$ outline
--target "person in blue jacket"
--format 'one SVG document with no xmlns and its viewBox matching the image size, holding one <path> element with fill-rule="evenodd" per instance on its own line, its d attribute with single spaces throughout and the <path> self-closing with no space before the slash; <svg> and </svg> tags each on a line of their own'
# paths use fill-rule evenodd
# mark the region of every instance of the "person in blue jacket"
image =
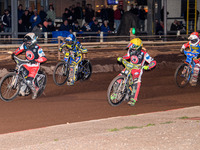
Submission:
<svg viewBox="0 0 200 150">
<path fill-rule="evenodd" d="M 39 15 L 38 16 L 37 11 L 35 8 L 34 13 L 30 18 L 30 21 L 32 29 L 35 28 L 33 27 L 41 23 L 41 19 Z"/>
</svg>

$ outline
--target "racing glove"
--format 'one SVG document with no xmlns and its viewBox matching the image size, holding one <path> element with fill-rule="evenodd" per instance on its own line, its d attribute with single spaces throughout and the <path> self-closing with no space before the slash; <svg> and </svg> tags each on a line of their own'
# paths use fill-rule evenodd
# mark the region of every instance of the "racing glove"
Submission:
<svg viewBox="0 0 200 150">
<path fill-rule="evenodd" d="M 12 58 L 13 60 L 15 55 L 13 52 L 11 56 Z"/>
<path fill-rule="evenodd" d="M 122 57 L 118 57 L 117 60 L 117 61 L 122 62 L 123 57 L 122 59 Z"/>
<path fill-rule="evenodd" d="M 143 66 L 144 71 L 145 70 L 149 70 L 149 66 Z"/>
</svg>

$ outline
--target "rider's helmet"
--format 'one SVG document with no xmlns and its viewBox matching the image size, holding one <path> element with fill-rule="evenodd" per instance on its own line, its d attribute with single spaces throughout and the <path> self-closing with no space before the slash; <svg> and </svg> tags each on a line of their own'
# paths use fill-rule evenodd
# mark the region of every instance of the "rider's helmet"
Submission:
<svg viewBox="0 0 200 150">
<path fill-rule="evenodd" d="M 142 49 L 143 45 L 143 43 L 141 39 L 139 38 L 135 38 L 131 40 L 127 47 L 131 50 L 140 51 Z"/>
<path fill-rule="evenodd" d="M 24 40 L 23 40 L 26 47 L 29 48 L 34 45 L 36 44 L 37 40 L 37 35 L 36 37 L 35 33 L 29 33 L 24 36 Z"/>
<path fill-rule="evenodd" d="M 73 47 L 76 42 L 76 38 L 73 34 L 69 34 L 66 38 L 65 41 L 68 47 L 71 48 Z"/>
<path fill-rule="evenodd" d="M 191 45 L 193 46 L 197 46 L 200 40 L 199 39 L 199 33 L 198 32 L 195 32 L 191 33 L 188 39 Z"/>
</svg>

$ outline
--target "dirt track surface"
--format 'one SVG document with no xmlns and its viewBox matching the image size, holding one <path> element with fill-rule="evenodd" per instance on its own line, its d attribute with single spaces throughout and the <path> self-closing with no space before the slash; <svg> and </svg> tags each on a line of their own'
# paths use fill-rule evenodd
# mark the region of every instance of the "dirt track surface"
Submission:
<svg viewBox="0 0 200 150">
<path fill-rule="evenodd" d="M 159 50 L 150 50 L 149 52 L 158 62 L 157 68 L 151 71 L 144 72 L 142 79 L 142 84 L 139 96 L 139 100 L 135 106 L 131 107 L 124 103 L 117 107 L 112 107 L 107 103 L 106 94 L 108 85 L 111 81 L 119 72 L 113 72 L 93 74 L 91 78 L 87 81 L 82 82 L 78 82 L 73 86 L 68 86 L 66 85 L 59 87 L 54 84 L 51 76 L 48 77 L 48 82 L 45 91 L 45 97 L 44 95 L 35 100 L 31 100 L 30 97 L 19 97 L 11 102 L 6 102 L 0 101 L 0 134 L 36 128 L 68 123 L 84 121 L 119 116 L 132 115 L 142 113 L 165 110 L 200 105 L 199 96 L 200 98 L 200 86 L 194 87 L 188 87 L 181 89 L 175 86 L 173 77 L 176 66 L 185 58 L 172 50 L 168 52 L 163 52 L 164 47 Z M 89 54 L 89 59 L 91 58 L 92 64 L 115 64 L 117 56 L 122 56 L 126 51 L 114 51 L 105 57 L 103 57 L 104 53 L 99 52 L 96 58 L 92 58 Z M 14 65 L 7 65 L 7 69 Z"/>
</svg>

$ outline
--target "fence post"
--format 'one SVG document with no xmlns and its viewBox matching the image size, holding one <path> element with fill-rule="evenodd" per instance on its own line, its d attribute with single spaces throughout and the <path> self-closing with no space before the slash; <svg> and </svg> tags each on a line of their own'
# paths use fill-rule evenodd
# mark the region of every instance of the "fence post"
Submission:
<svg viewBox="0 0 200 150">
<path fill-rule="evenodd" d="M 103 32 L 100 32 L 100 42 L 103 42 Z"/>
<path fill-rule="evenodd" d="M 56 37 L 58 38 L 58 60 L 61 60 L 60 55 L 60 51 L 59 51 L 61 44 L 61 40 L 64 38 L 61 36 Z"/>
<path fill-rule="evenodd" d="M 46 31 L 44 34 L 45 40 L 44 38 L 44 43 L 47 43 L 48 41 L 48 33 Z"/>
</svg>

